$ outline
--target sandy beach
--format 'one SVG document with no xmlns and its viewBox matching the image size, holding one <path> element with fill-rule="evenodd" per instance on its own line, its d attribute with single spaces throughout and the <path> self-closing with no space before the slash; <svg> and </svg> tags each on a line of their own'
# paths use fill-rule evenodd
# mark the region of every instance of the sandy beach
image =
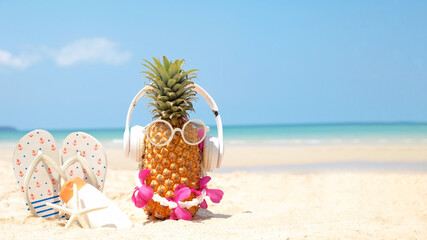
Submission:
<svg viewBox="0 0 427 240">
<path fill-rule="evenodd" d="M 109 163 L 104 193 L 111 199 L 130 217 L 134 224 L 133 228 L 121 230 L 107 229 L 82 229 L 76 225 L 66 231 L 64 227 L 65 221 L 49 220 L 31 216 L 25 209 L 25 203 L 16 183 L 11 164 L 12 150 L 0 150 L 0 173 L 2 177 L 0 195 L 0 229 L 3 239 L 74 239 L 81 238 L 116 239 L 273 239 L 427 239 L 427 173 L 424 167 L 427 160 L 427 147 L 417 146 L 325 146 L 321 147 L 259 147 L 255 148 L 233 147 L 227 148 L 223 170 L 212 173 L 212 187 L 222 189 L 225 193 L 222 203 L 214 204 L 208 200 L 209 210 L 199 210 L 193 221 L 149 221 L 142 210 L 134 207 L 130 199 L 134 185 L 133 175 L 136 164 L 124 158 L 121 149 L 106 149 Z M 354 168 L 337 170 L 329 167 L 320 169 L 312 168 L 306 171 L 299 171 L 297 167 L 290 170 L 282 170 L 283 166 L 302 166 L 319 163 L 338 163 L 356 161 L 368 163 L 375 162 L 380 163 L 378 170 Z M 405 163 L 416 164 L 414 169 L 387 169 L 387 164 L 397 162 L 403 167 Z"/>
<path fill-rule="evenodd" d="M 88 239 L 195 240 L 280 240 L 427 239 L 427 111 L 423 110 L 427 102 L 427 1 L 279 1 L 46 1 L 0 1 L 0 114 L 0 240 L 84 240 Z"/>
</svg>

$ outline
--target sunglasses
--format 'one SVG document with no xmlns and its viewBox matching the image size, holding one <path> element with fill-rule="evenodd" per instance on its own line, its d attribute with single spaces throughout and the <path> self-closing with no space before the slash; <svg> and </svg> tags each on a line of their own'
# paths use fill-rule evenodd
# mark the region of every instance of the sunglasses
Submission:
<svg viewBox="0 0 427 240">
<path fill-rule="evenodd" d="M 188 121 L 184 124 L 182 128 L 176 128 L 174 129 L 170 123 L 164 120 L 156 120 L 147 125 L 144 129 L 143 132 L 147 138 L 153 145 L 158 146 L 165 146 L 171 142 L 176 132 L 180 132 L 183 139 L 187 144 L 192 145 L 196 145 L 200 143 L 205 139 L 206 135 L 210 128 L 206 126 L 202 120 L 197 119 L 193 119 Z M 150 131 L 151 130 L 158 129 L 165 134 L 158 134 L 159 131 Z"/>
</svg>

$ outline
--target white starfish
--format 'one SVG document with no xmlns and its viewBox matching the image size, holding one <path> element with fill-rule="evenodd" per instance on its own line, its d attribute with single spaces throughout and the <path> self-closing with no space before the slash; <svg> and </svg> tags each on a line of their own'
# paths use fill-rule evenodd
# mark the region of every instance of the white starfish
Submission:
<svg viewBox="0 0 427 240">
<path fill-rule="evenodd" d="M 75 222 L 77 219 L 83 228 L 90 228 L 89 224 L 87 222 L 85 217 L 84 219 L 84 215 L 90 212 L 103 209 L 109 207 L 107 206 L 97 207 L 93 208 L 89 208 L 81 209 L 80 206 L 80 199 L 78 195 L 78 189 L 76 184 L 73 184 L 73 190 L 74 208 L 71 209 L 66 207 L 55 205 L 56 204 L 47 203 L 45 204 L 57 210 L 67 214 L 71 216 L 70 217 L 65 227 L 65 228 L 69 228 L 73 222 Z"/>
</svg>

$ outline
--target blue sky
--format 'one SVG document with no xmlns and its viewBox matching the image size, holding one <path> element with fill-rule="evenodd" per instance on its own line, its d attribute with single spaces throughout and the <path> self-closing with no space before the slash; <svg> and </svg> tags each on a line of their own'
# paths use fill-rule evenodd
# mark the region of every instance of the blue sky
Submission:
<svg viewBox="0 0 427 240">
<path fill-rule="evenodd" d="M 0 0 L 0 125 L 14 126 L 21 129 L 44 128 L 50 129 L 61 128 L 85 129 L 90 128 L 123 127 L 128 106 L 135 93 L 143 86 L 141 59 L 166 55 L 171 59 L 186 58 L 185 68 L 200 68 L 198 84 L 207 89 L 217 102 L 225 125 L 254 124 L 359 122 L 427 121 L 427 16 L 427 3 L 420 1 L 354 1 L 350 3 L 341 1 L 219 1 L 207 3 L 199 1 L 141 1 L 101 2 L 74 1 L 70 3 L 49 1 L 24 3 Z M 132 124 L 144 124 L 150 121 L 146 107 L 141 103 L 137 108 Z M 209 124 L 214 121 L 206 104 L 200 100 L 196 106 L 197 116 Z"/>
</svg>

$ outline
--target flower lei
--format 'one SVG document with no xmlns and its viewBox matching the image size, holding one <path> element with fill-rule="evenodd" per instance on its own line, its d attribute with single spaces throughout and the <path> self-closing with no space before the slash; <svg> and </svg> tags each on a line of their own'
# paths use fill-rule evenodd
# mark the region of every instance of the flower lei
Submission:
<svg viewBox="0 0 427 240">
<path fill-rule="evenodd" d="M 207 188 L 207 184 L 212 178 L 208 176 L 199 179 L 200 185 L 200 190 L 192 189 L 188 188 L 183 184 L 178 185 L 175 189 L 174 195 L 174 199 L 162 198 L 158 194 L 154 194 L 152 189 L 145 184 L 145 180 L 148 174 L 150 174 L 150 170 L 143 169 L 139 172 L 138 177 L 141 185 L 136 187 L 132 195 L 132 200 L 137 208 L 141 208 L 145 207 L 150 200 L 159 201 L 161 205 L 166 206 L 173 210 L 173 214 L 169 218 L 174 220 L 178 219 L 187 220 L 192 220 L 191 213 L 184 208 L 189 208 L 193 205 L 197 205 L 200 204 L 201 209 L 206 209 L 208 206 L 204 197 L 209 196 L 212 202 L 216 203 L 220 202 L 224 194 L 222 190 L 216 189 L 211 189 Z M 182 201 L 188 198 L 192 192 L 199 196 L 191 201 L 183 202 Z"/>
</svg>

